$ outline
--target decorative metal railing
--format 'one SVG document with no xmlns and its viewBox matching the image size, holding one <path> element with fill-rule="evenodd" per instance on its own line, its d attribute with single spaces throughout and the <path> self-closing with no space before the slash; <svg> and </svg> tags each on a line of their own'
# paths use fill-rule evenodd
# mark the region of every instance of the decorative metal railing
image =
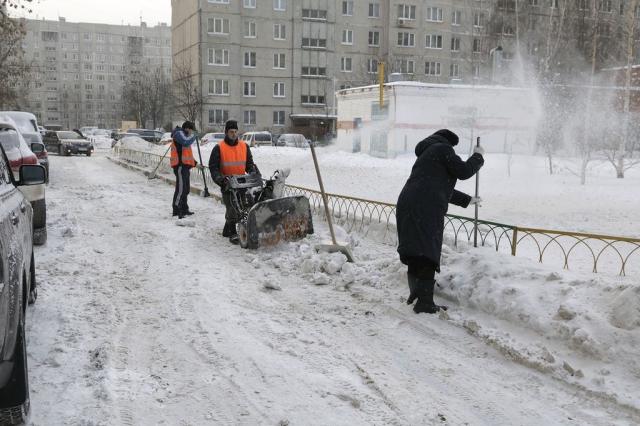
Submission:
<svg viewBox="0 0 640 426">
<path fill-rule="evenodd" d="M 640 275 L 640 239 L 520 227 L 483 220 L 478 220 L 478 244 L 516 256 L 523 257 L 569 269 L 570 265 L 577 269 L 585 269 L 595 272 L 615 273 L 624 276 L 628 274 Z M 350 232 L 357 232 L 365 236 L 371 236 L 382 242 L 393 245 L 397 243 L 396 222 L 396 205 L 334 194 L 327 194 L 329 208 L 334 218 L 334 222 Z M 120 148 L 116 146 L 113 151 L 118 158 L 141 167 L 153 169 L 158 166 L 156 173 L 172 174 L 168 153 L 164 158 L 160 155 Z M 445 218 L 445 231 L 451 234 L 456 245 L 463 241 L 470 242 L 474 236 L 475 222 L 473 218 L 447 214 Z M 285 196 L 304 195 L 309 199 L 312 212 L 322 217 L 325 214 L 321 192 L 288 184 L 284 191 Z M 191 182 L 195 184 L 203 184 L 203 172 L 194 168 L 191 172 Z M 209 186 L 216 188 L 205 165 L 204 175 Z"/>
</svg>

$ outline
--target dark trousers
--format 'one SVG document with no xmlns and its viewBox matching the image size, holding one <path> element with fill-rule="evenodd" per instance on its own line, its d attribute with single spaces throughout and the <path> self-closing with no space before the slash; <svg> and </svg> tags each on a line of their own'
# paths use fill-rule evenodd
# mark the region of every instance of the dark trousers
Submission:
<svg viewBox="0 0 640 426">
<path fill-rule="evenodd" d="M 238 223 L 242 219 L 241 214 L 236 211 L 233 207 L 231 201 L 231 191 L 223 191 L 222 194 L 224 204 L 226 209 L 225 216 L 226 221 L 229 222 Z M 239 191 L 239 195 L 242 196 L 244 191 Z"/>
<path fill-rule="evenodd" d="M 190 191 L 190 171 L 191 167 L 183 165 L 179 165 L 173 168 L 176 179 L 175 189 L 173 199 L 173 210 L 178 213 L 185 212 L 189 209 L 188 207 L 187 198 Z"/>
<path fill-rule="evenodd" d="M 401 256 L 401 260 L 404 264 L 408 265 L 408 274 L 416 277 L 420 279 L 433 280 L 436 272 L 438 268 L 428 259 L 424 257 Z"/>
</svg>

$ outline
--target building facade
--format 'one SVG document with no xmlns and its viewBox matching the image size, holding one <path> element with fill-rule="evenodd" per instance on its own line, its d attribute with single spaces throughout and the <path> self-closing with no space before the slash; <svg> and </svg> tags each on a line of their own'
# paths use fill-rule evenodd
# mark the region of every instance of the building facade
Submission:
<svg viewBox="0 0 640 426">
<path fill-rule="evenodd" d="M 404 80 L 432 83 L 480 83 L 491 74 L 491 69 L 482 69 L 488 53 L 477 41 L 484 27 L 483 1 L 472 6 L 463 0 L 405 2 L 401 1 L 273 0 L 172 0 L 173 50 L 174 61 L 189 61 L 201 84 L 203 92 L 202 127 L 208 130 L 220 130 L 228 117 L 237 118 L 243 131 L 266 130 L 272 133 L 298 132 L 312 138 L 334 131 L 337 117 L 335 91 L 342 89 L 373 84 L 379 80 L 379 62 L 385 62 L 386 75 L 395 72 L 402 73 Z"/>
<path fill-rule="evenodd" d="M 171 27 L 165 24 L 148 28 L 144 22 L 139 26 L 126 26 L 86 23 L 71 23 L 60 17 L 60 21 L 26 20 L 28 32 L 23 40 L 25 59 L 31 66 L 31 77 L 23 82 L 18 88 L 20 95 L 19 109 L 34 113 L 43 127 L 69 129 L 92 126 L 109 129 L 120 128 L 122 120 L 137 120 L 127 112 L 123 102 L 123 92 L 127 82 L 144 72 L 156 72 L 170 83 L 172 62 L 171 51 Z M 138 123 L 141 128 L 146 123 Z"/>
</svg>

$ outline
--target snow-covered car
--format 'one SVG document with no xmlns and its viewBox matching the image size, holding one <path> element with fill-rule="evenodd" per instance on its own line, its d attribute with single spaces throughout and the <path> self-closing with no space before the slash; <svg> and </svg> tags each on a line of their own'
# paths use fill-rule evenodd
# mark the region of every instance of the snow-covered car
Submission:
<svg viewBox="0 0 640 426">
<path fill-rule="evenodd" d="M 5 152 L 16 180 L 20 180 L 20 167 L 24 165 L 39 165 L 38 159 L 27 143 L 18 129 L 18 126 L 11 117 L 0 115 L 0 142 Z M 39 184 L 20 186 L 19 189 L 30 203 L 33 209 L 33 216 L 32 220 L 33 232 L 33 243 L 37 245 L 41 245 L 45 243 L 47 239 L 46 208 L 45 186 L 44 182 Z"/>
<path fill-rule="evenodd" d="M 0 148 L 0 230 L 0 306 L 0 382 L 0 424 L 23 424 L 29 415 L 30 405 L 28 378 L 26 329 L 25 324 L 26 306 L 35 302 L 37 297 L 32 228 L 33 209 L 21 191 L 14 190 L 33 185 L 43 185 L 46 177 L 46 172 L 43 166 L 36 164 L 21 165 L 19 169 L 19 179 L 12 177 L 12 167 L 3 148 Z"/>
<path fill-rule="evenodd" d="M 309 146 L 303 134 L 281 134 L 275 146 L 298 147 L 300 148 Z"/>
<path fill-rule="evenodd" d="M 161 139 L 160 138 L 160 143 L 163 144 L 169 143 L 172 141 L 171 132 L 165 132 L 167 133 L 163 133 Z"/>
<path fill-rule="evenodd" d="M 46 149 L 32 144 L 42 144 L 43 140 L 40 129 L 44 127 L 38 125 L 36 116 L 31 113 L 23 111 L 0 111 L 0 116 L 9 116 L 15 123 L 18 130 L 31 150 L 35 153 L 39 163 L 45 167 L 48 178 L 49 172 L 49 164 L 48 153 Z"/>
<path fill-rule="evenodd" d="M 90 157 L 94 150 L 94 144 L 81 136 L 77 132 L 71 131 L 54 131 L 52 132 L 48 132 L 43 139 L 46 146 L 48 146 L 50 150 L 56 152 L 61 156 L 68 156 L 72 154 L 83 154 Z"/>
<path fill-rule="evenodd" d="M 215 133 L 211 132 L 213 133 L 207 133 L 200 138 L 201 142 L 201 145 L 207 145 L 209 144 L 214 145 L 218 143 L 223 140 L 225 136 L 224 133 Z"/>
</svg>

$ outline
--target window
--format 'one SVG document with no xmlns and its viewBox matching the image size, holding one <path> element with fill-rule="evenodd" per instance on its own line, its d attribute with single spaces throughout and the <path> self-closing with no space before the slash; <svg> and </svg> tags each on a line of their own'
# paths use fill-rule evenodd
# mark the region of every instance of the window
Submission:
<svg viewBox="0 0 640 426">
<path fill-rule="evenodd" d="M 474 38 L 473 41 L 473 50 L 471 50 L 475 53 L 480 53 L 481 51 L 481 40 L 478 38 Z"/>
<path fill-rule="evenodd" d="M 341 60 L 341 71 L 344 72 L 351 72 L 352 70 L 352 59 L 350 58 L 342 57 Z"/>
<path fill-rule="evenodd" d="M 346 30 L 342 30 L 342 39 L 341 43 L 344 44 L 353 44 L 353 32 L 354 31 L 345 29 Z"/>
<path fill-rule="evenodd" d="M 33 37 L 36 38 L 40 38 L 40 34 L 39 31 L 33 31 Z"/>
<path fill-rule="evenodd" d="M 308 38 L 303 38 L 302 41 L 302 47 L 313 48 L 326 48 L 326 39 Z"/>
<path fill-rule="evenodd" d="M 91 84 L 85 84 L 85 90 L 93 90 L 93 85 Z"/>
<path fill-rule="evenodd" d="M 286 9 L 286 0 L 273 0 L 273 9 L 276 10 L 281 11 L 285 11 Z"/>
<path fill-rule="evenodd" d="M 209 110 L 209 124 L 213 124 L 222 125 L 228 120 L 228 110 Z"/>
<path fill-rule="evenodd" d="M 624 3 L 622 2 L 620 2 L 619 7 L 619 13 L 620 15 L 624 15 Z"/>
<path fill-rule="evenodd" d="M 584 11 L 589 10 L 589 1 L 591 0 L 578 0 L 578 9 Z"/>
<path fill-rule="evenodd" d="M 454 52 L 459 52 L 460 50 L 460 38 L 458 37 L 452 37 L 451 40 L 451 51 Z"/>
<path fill-rule="evenodd" d="M 278 69 L 285 69 L 285 54 L 283 53 L 273 54 L 274 61 L 273 68 Z"/>
<path fill-rule="evenodd" d="M 326 20 L 326 10 L 307 9 L 303 9 L 302 12 L 302 19 L 317 20 Z"/>
<path fill-rule="evenodd" d="M 440 35 L 427 35 L 426 38 L 426 48 L 431 49 L 442 49 L 442 36 Z"/>
<path fill-rule="evenodd" d="M 482 13 L 475 13 L 474 16 L 474 27 L 481 28 L 484 26 L 484 14 Z"/>
<path fill-rule="evenodd" d="M 380 32 L 378 31 L 369 31 L 368 41 L 368 45 L 371 46 L 380 46 Z"/>
<path fill-rule="evenodd" d="M 403 47 L 411 47 L 415 46 L 415 38 L 413 33 L 398 32 L 398 46 Z"/>
<path fill-rule="evenodd" d="M 304 66 L 306 67 L 302 67 L 302 76 L 325 76 L 326 74 L 326 68 L 324 67 L 308 67 Z"/>
<path fill-rule="evenodd" d="M 243 124 L 246 125 L 256 125 L 256 117 L 257 115 L 255 110 L 247 110 L 243 111 Z"/>
<path fill-rule="evenodd" d="M 90 54 L 85 54 L 84 56 L 84 60 L 90 60 L 92 59 L 92 55 Z"/>
<path fill-rule="evenodd" d="M 401 60 L 396 63 L 397 67 L 402 74 L 413 74 L 414 72 L 414 61 L 412 60 Z"/>
<path fill-rule="evenodd" d="M 285 97 L 285 83 L 276 82 L 273 86 L 273 97 Z"/>
<path fill-rule="evenodd" d="M 461 11 L 455 11 L 455 9 L 452 13 L 452 25 L 454 25 L 459 26 L 461 21 Z"/>
<path fill-rule="evenodd" d="M 425 62 L 425 75 L 436 76 L 440 76 L 441 74 L 441 63 L 439 62 Z"/>
<path fill-rule="evenodd" d="M 229 2 L 229 0 L 207 0 L 208 2 L 213 3 L 219 3 L 228 4 Z"/>
<path fill-rule="evenodd" d="M 301 103 L 303 104 L 324 105 L 325 103 L 325 97 L 321 95 L 302 95 L 301 98 Z"/>
<path fill-rule="evenodd" d="M 225 49 L 208 49 L 209 56 L 209 65 L 225 66 L 229 66 L 229 50 Z"/>
<path fill-rule="evenodd" d="M 244 0 L 244 8 L 256 8 L 256 1 L 258 0 Z"/>
<path fill-rule="evenodd" d="M 459 77 L 459 65 L 457 64 L 451 64 L 450 67 L 450 77 L 456 78 Z"/>
<path fill-rule="evenodd" d="M 404 5 L 398 5 L 398 18 L 401 19 L 411 20 L 415 20 L 415 14 L 416 6 Z"/>
<path fill-rule="evenodd" d="M 600 4 L 600 10 L 603 12 L 607 13 L 611 13 L 612 11 L 612 1 L 610 0 L 602 0 Z"/>
<path fill-rule="evenodd" d="M 379 18 L 380 16 L 380 4 L 378 3 L 369 3 L 369 11 L 368 16 L 371 18 Z"/>
<path fill-rule="evenodd" d="M 213 34 L 220 34 L 229 35 L 229 19 L 213 18 L 208 18 L 208 33 Z"/>
<path fill-rule="evenodd" d="M 600 22 L 598 26 L 598 35 L 604 37 L 609 37 L 611 34 L 611 30 L 610 23 L 608 22 Z M 503 55 L 503 59 L 505 59 L 504 54 Z"/>
<path fill-rule="evenodd" d="M 284 126 L 285 124 L 285 111 L 273 111 L 273 126 Z"/>
<path fill-rule="evenodd" d="M 379 69 L 378 68 L 378 60 L 376 59 L 368 59 L 367 64 L 367 73 L 374 74 L 378 74 Z"/>
<path fill-rule="evenodd" d="M 256 67 L 256 52 L 245 52 L 244 55 L 244 67 Z"/>
<path fill-rule="evenodd" d="M 550 7 L 553 9 L 557 9 L 558 7 L 558 0 L 550 0 Z"/>
<path fill-rule="evenodd" d="M 539 0 L 529 0 L 529 2 L 530 6 L 534 7 L 538 7 L 539 5 Z"/>
<path fill-rule="evenodd" d="M 443 9 L 434 7 L 428 7 L 427 10 L 426 20 L 432 22 L 443 22 Z"/>
<path fill-rule="evenodd" d="M 229 96 L 229 84 L 228 80 L 217 79 L 213 80 L 209 80 L 209 95 L 222 95 Z"/>
<path fill-rule="evenodd" d="M 475 79 L 480 78 L 480 66 L 478 65 L 473 65 L 472 68 L 472 77 Z"/>
<path fill-rule="evenodd" d="M 83 34 L 83 40 L 92 40 L 92 35 L 90 34 Z"/>
<path fill-rule="evenodd" d="M 244 22 L 244 37 L 247 38 L 256 38 L 256 23 L 254 22 Z"/>
<path fill-rule="evenodd" d="M 252 81 L 247 81 L 243 82 L 243 96 L 248 97 L 255 97 L 256 95 L 256 83 Z"/>
<path fill-rule="evenodd" d="M 274 39 L 277 40 L 285 40 L 285 25 L 278 24 L 274 24 Z"/>
<path fill-rule="evenodd" d="M 354 2 L 354 1 L 349 0 L 351 1 L 343 1 L 342 4 L 342 15 L 345 16 L 353 16 Z"/>
</svg>

